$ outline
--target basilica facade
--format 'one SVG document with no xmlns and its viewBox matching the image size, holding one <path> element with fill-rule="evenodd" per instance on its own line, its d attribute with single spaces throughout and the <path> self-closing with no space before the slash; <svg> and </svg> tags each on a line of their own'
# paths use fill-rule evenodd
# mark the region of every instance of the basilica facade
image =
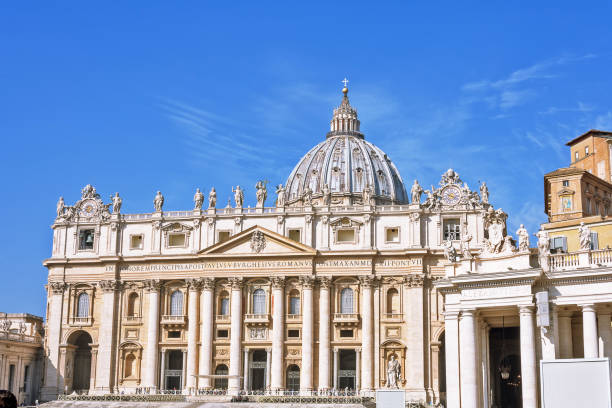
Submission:
<svg viewBox="0 0 612 408">
<path fill-rule="evenodd" d="M 438 185 L 425 191 L 415 179 L 407 187 L 394 164 L 384 152 L 366 139 L 345 87 L 340 105 L 334 110 L 328 135 L 300 159 L 284 185 L 270 189 L 264 181 L 256 185 L 256 207 L 244 207 L 244 190 L 236 185 L 233 204 L 218 208 L 214 187 L 206 194 L 196 190 L 193 209 L 165 212 L 163 193 L 155 194 L 152 213 L 123 214 L 119 193 L 106 204 L 91 184 L 82 189 L 80 200 L 69 206 L 60 198 L 53 228 L 52 254 L 44 263 L 49 272 L 45 347 L 46 361 L 41 400 L 51 400 L 64 393 L 148 393 L 171 389 L 190 394 L 221 388 L 233 395 L 243 391 L 315 393 L 349 389 L 365 395 L 376 389 L 392 386 L 406 390 L 408 399 L 437 402 L 446 398 L 443 294 L 452 292 L 448 284 L 437 287 L 433 284 L 455 275 L 448 268 L 481 252 L 495 254 L 516 250 L 507 238 L 504 212 L 492 208 L 485 183 L 474 192 L 453 169 L 444 172 Z"/>
</svg>

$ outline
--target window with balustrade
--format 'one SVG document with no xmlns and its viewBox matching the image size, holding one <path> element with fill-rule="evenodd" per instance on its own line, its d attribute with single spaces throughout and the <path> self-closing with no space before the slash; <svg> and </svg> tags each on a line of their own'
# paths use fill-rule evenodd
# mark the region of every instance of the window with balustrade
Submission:
<svg viewBox="0 0 612 408">
<path fill-rule="evenodd" d="M 252 303 L 252 308 L 253 314 L 257 315 L 261 315 L 266 314 L 266 297 L 264 289 L 257 289 L 253 292 Z"/>
<path fill-rule="evenodd" d="M 178 316 L 183 315 L 183 300 L 184 296 L 182 291 L 176 290 L 170 294 L 170 315 L 174 316 Z"/>
<path fill-rule="evenodd" d="M 228 316 L 230 313 L 230 302 L 229 295 L 227 291 L 222 291 L 219 296 L 219 303 L 218 314 L 222 316 Z"/>
<path fill-rule="evenodd" d="M 345 288 L 341 290 L 340 297 L 340 313 L 345 314 L 349 314 L 354 313 L 354 293 L 353 289 L 349 288 Z"/>
</svg>

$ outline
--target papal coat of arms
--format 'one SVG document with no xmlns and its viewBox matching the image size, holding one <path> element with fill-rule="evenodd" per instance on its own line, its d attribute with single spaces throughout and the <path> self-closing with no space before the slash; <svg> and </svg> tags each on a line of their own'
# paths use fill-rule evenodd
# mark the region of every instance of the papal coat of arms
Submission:
<svg viewBox="0 0 612 408">
<path fill-rule="evenodd" d="M 259 253 L 265 248 L 266 244 L 266 240 L 264 234 L 260 231 L 256 231 L 251 235 L 250 247 L 253 252 Z"/>
</svg>

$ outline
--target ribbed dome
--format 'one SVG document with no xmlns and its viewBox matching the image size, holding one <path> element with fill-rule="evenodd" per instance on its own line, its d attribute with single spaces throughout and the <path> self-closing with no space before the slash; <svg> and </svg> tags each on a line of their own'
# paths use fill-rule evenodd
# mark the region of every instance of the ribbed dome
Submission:
<svg viewBox="0 0 612 408">
<path fill-rule="evenodd" d="M 300 203 L 307 187 L 311 189 L 314 204 L 321 201 L 317 198 L 322 197 L 326 184 L 331 192 L 331 204 L 346 205 L 362 203 L 363 190 L 368 186 L 372 197 L 377 204 L 408 203 L 405 187 L 396 167 L 382 150 L 365 140 L 363 135 L 359 130 L 360 123 L 357 117 L 357 112 L 349 103 L 347 94 L 349 90 L 345 88 L 341 105 L 335 109 L 327 139 L 314 147 L 300 160 L 291 173 L 286 183 L 286 190 L 289 204 Z"/>
</svg>

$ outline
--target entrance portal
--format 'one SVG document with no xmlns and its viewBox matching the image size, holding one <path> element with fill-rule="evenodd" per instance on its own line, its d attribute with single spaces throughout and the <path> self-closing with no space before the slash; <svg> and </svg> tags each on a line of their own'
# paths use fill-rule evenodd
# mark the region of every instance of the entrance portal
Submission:
<svg viewBox="0 0 612 408">
<path fill-rule="evenodd" d="M 519 327 L 507 327 L 505 328 L 492 328 L 489 335 L 490 347 L 490 383 L 492 398 L 491 405 L 501 408 L 522 408 L 521 377 L 520 346 Z"/>
<path fill-rule="evenodd" d="M 286 386 L 287 390 L 292 391 L 300 391 L 300 369 L 297 365 L 293 364 L 287 368 L 286 379 Z"/>
<path fill-rule="evenodd" d="M 342 390 L 347 388 L 351 390 L 355 390 L 356 376 L 356 355 L 355 350 L 339 350 L 339 360 L 338 383 L 338 388 Z"/>
<path fill-rule="evenodd" d="M 251 390 L 265 390 L 266 386 L 265 381 L 266 376 L 266 372 L 267 354 L 265 350 L 253 350 L 250 367 L 250 374 Z"/>
<path fill-rule="evenodd" d="M 165 390 L 182 390 L 183 362 L 183 352 L 180 350 L 169 350 L 167 354 L 167 364 L 165 372 Z"/>
<path fill-rule="evenodd" d="M 72 388 L 73 390 L 82 391 L 89 390 L 90 386 L 91 364 L 91 348 L 90 344 L 93 342 L 91 337 L 86 331 L 81 331 L 71 335 L 71 339 L 68 343 L 76 346 L 74 354 L 73 381 Z"/>
</svg>

